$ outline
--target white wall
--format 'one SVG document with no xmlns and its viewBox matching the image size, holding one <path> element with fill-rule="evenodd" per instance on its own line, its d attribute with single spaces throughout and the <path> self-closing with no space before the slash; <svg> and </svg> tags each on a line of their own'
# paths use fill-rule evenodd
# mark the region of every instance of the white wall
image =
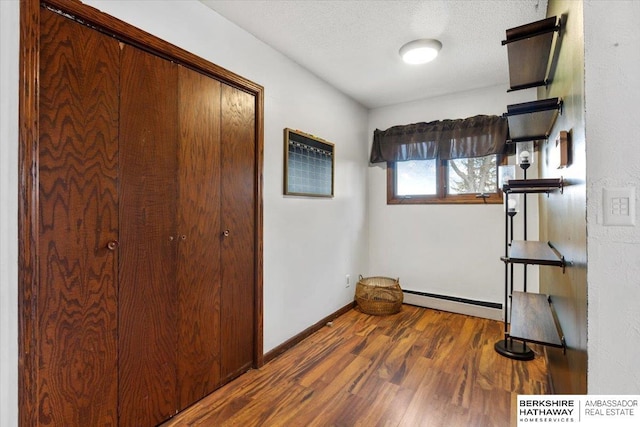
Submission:
<svg viewBox="0 0 640 427">
<path fill-rule="evenodd" d="M 386 205 L 386 165 L 382 163 L 370 166 L 368 175 L 370 240 L 369 255 L 369 275 L 399 277 L 403 289 L 488 302 L 504 303 L 504 264 L 499 260 L 504 253 L 504 214 L 502 205 Z M 535 100 L 537 95 L 531 90 L 508 93 L 505 85 L 452 94 L 445 96 L 370 110 L 368 139 L 371 146 L 373 131 L 377 128 L 383 130 L 392 126 L 436 120 L 465 118 L 480 114 L 500 115 L 507 111 L 506 105 Z M 406 295 L 412 303 L 469 314 L 501 319 L 502 310 L 478 310 L 476 306 L 421 299 Z M 528 238 L 535 239 L 538 233 L 537 202 L 531 197 L 528 206 Z M 537 269 L 529 267 L 528 290 L 537 290 Z M 516 217 L 515 237 L 521 236 L 521 218 Z M 528 173 L 528 177 L 535 177 L 536 173 L 533 167 Z"/>
<path fill-rule="evenodd" d="M 637 365 L 640 351 L 640 217 L 636 209 L 636 227 L 602 226 L 602 192 L 604 187 L 635 187 L 637 202 L 640 188 L 640 149 L 637 142 L 640 131 L 640 109 L 637 104 L 640 97 L 640 34 L 637 28 L 640 17 L 640 1 L 586 1 L 584 5 L 587 167 L 588 345 L 588 390 L 590 394 L 640 394 L 640 370 Z"/>
<path fill-rule="evenodd" d="M 196 1 L 87 1 L 86 3 L 260 84 L 265 87 L 264 192 L 264 352 L 270 350 L 353 300 L 354 287 L 345 288 L 345 274 L 353 278 L 366 269 L 367 228 L 366 205 L 367 136 L 367 110 L 313 75 Z M 17 109 L 19 21 L 17 0 L 0 0 L 2 37 L 2 100 L 0 211 L 2 236 L 0 240 L 1 292 L 1 315 L 0 426 L 7 427 L 17 425 L 17 190 Z M 283 151 L 283 131 L 285 127 L 299 129 L 336 143 L 335 197 L 331 199 L 282 197 Z"/>
<path fill-rule="evenodd" d="M 17 366 L 18 362 L 17 289 L 17 268 L 18 250 L 17 239 L 18 141 L 18 76 L 19 4 L 17 0 L 0 1 L 0 427 L 17 425 L 18 407 L 17 395 L 18 383 Z"/>
<path fill-rule="evenodd" d="M 265 87 L 264 194 L 264 352 L 268 351 L 351 301 L 353 288 L 345 288 L 345 274 L 355 276 L 364 268 L 366 259 L 361 250 L 367 245 L 365 191 L 366 169 L 366 109 L 197 1 L 86 1 L 86 3 L 247 78 Z M 283 153 L 283 131 L 285 127 L 299 129 L 336 143 L 335 198 L 329 199 L 282 197 Z"/>
</svg>

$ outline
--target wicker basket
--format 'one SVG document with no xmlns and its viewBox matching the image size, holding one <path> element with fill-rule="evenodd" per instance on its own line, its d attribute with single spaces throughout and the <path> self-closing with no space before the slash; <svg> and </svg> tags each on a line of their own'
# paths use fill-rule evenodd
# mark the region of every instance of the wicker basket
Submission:
<svg viewBox="0 0 640 427">
<path fill-rule="evenodd" d="M 359 281 L 356 286 L 355 298 L 358 305 L 364 313 L 375 315 L 386 315 L 400 312 L 403 301 L 403 293 L 399 283 L 399 279 L 395 279 L 384 277 L 372 277 L 364 278 L 360 276 Z"/>
</svg>

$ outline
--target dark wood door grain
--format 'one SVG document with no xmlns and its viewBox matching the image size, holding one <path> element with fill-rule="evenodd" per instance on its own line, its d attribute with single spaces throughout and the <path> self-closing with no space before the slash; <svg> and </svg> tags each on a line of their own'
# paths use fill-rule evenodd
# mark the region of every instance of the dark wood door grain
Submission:
<svg viewBox="0 0 640 427">
<path fill-rule="evenodd" d="M 220 82 L 184 67 L 179 68 L 179 111 L 180 137 L 178 181 L 179 185 L 178 225 L 179 237 L 177 286 L 179 290 L 178 349 L 178 366 L 179 408 L 183 409 L 213 391 L 220 384 L 220 86 Z"/>
<path fill-rule="evenodd" d="M 47 10 L 41 12 L 39 119 L 39 200 L 38 261 L 39 286 L 36 296 L 37 421 L 38 425 L 63 426 L 114 426 L 117 422 L 117 273 L 118 251 L 108 249 L 108 244 L 118 240 L 118 200 L 117 196 L 118 140 L 119 51 L 117 41 Z"/>
<path fill-rule="evenodd" d="M 253 95 L 227 85 L 222 85 L 222 112 L 221 141 L 222 170 L 221 177 L 222 201 L 221 210 L 222 240 L 221 271 L 222 275 L 221 306 L 221 370 L 223 382 L 244 372 L 251 366 L 253 359 L 254 328 L 255 238 L 256 179 L 255 140 L 255 99 Z"/>
<path fill-rule="evenodd" d="M 177 65 L 125 44 L 122 50 L 120 136 L 120 216 L 121 220 L 119 320 L 119 380 L 120 426 L 149 426 L 157 424 L 175 413 L 177 405 L 176 389 L 177 295 L 175 262 L 178 231 L 176 225 L 176 185 L 178 133 L 177 116 Z"/>
<path fill-rule="evenodd" d="M 21 426 L 154 426 L 250 367 L 262 364 L 262 183 L 263 87 L 75 0 L 22 0 L 20 10 L 20 101 L 18 287 L 20 373 L 18 395 Z"/>
</svg>

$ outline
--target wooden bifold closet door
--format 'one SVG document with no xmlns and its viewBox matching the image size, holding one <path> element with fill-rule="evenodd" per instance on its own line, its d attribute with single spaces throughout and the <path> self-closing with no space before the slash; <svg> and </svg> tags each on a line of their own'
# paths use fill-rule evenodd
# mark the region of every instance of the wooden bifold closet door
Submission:
<svg viewBox="0 0 640 427">
<path fill-rule="evenodd" d="M 256 195 L 254 174 L 255 168 L 255 137 L 254 132 L 255 102 L 253 96 L 224 84 L 222 88 L 221 171 L 221 217 L 223 233 L 221 260 L 222 287 L 221 292 L 221 314 L 222 330 L 221 375 L 224 382 L 244 372 L 251 366 L 254 341 L 253 327 L 255 320 L 253 308 L 254 298 L 255 220 L 251 213 L 255 211 Z"/>
<path fill-rule="evenodd" d="M 51 11 L 41 11 L 39 176 L 40 181 L 39 282 L 36 315 L 38 425 L 92 426 L 115 425 L 140 427 L 157 425 L 250 368 L 254 358 L 256 226 L 255 96 L 249 93 L 105 35 Z"/>
<path fill-rule="evenodd" d="M 220 333 L 220 290 L 221 286 L 220 265 L 221 230 L 220 195 L 220 105 L 221 83 L 189 69 L 179 66 L 179 108 L 180 112 L 179 129 L 179 198 L 177 235 L 178 243 L 178 357 L 179 409 L 183 409 L 211 392 L 220 385 Z"/>
<path fill-rule="evenodd" d="M 124 44 L 121 55 L 120 160 L 120 243 L 119 253 L 119 407 L 122 426 L 151 425 L 167 418 L 175 412 L 177 387 L 176 366 L 178 295 L 176 272 L 177 144 L 178 138 L 177 65 Z"/>
<path fill-rule="evenodd" d="M 38 198 L 38 284 L 34 316 L 36 363 L 35 375 L 38 424 L 54 426 L 92 426 L 117 424 L 118 392 L 118 251 L 116 247 L 119 234 L 118 188 L 119 46 L 115 40 L 48 11 L 41 12 L 38 168 L 39 179 Z"/>
</svg>

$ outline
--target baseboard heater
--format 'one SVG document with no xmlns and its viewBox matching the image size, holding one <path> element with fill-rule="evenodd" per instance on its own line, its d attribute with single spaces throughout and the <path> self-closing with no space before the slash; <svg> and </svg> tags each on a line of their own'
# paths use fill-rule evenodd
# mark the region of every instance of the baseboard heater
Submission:
<svg viewBox="0 0 640 427">
<path fill-rule="evenodd" d="M 427 297 L 445 300 L 455 302 L 473 305 L 495 309 L 502 309 L 504 304 L 498 303 L 483 301 L 474 300 L 446 295 L 442 295 L 411 290 L 403 289 L 403 292 L 409 294 Z"/>
</svg>

